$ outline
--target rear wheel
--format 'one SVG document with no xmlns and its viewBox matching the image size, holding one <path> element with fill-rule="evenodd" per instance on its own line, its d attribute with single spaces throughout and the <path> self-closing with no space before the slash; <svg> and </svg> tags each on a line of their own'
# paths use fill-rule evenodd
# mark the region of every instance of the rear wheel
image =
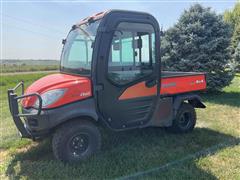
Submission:
<svg viewBox="0 0 240 180">
<path fill-rule="evenodd" d="M 78 162 L 87 158 L 99 150 L 101 145 L 101 136 L 100 132 L 96 126 L 92 123 L 88 121 L 82 120 L 78 120 L 80 121 L 75 121 L 65 124 L 58 129 L 57 130 L 53 136 L 52 142 L 52 146 L 54 155 L 57 159 L 62 161 L 65 162 Z"/>
<path fill-rule="evenodd" d="M 172 126 L 168 127 L 167 126 L 167 130 L 172 131 L 170 132 L 180 133 L 184 133 L 192 131 L 196 123 L 196 114 L 195 110 L 193 106 L 187 103 L 182 103 L 179 109 L 178 110 L 176 117 L 173 122 Z"/>
</svg>

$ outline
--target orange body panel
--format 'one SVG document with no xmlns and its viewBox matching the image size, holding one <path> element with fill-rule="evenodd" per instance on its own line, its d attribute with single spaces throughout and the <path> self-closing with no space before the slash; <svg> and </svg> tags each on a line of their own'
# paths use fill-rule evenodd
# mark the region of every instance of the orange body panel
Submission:
<svg viewBox="0 0 240 180">
<path fill-rule="evenodd" d="M 54 74 L 46 76 L 36 81 L 31 85 L 29 86 L 25 92 L 25 94 L 36 93 L 36 92 L 40 94 L 40 95 L 50 90 L 59 89 L 65 89 L 65 92 L 63 96 L 58 100 L 54 103 L 47 107 L 48 108 L 53 108 L 59 106 L 76 101 L 85 99 L 92 96 L 92 91 L 91 82 L 90 78 L 73 75 L 63 74 L 58 73 L 60 74 Z M 36 100 L 36 97 L 31 97 L 23 99 L 22 104 L 25 108 L 33 106 Z"/>
<path fill-rule="evenodd" d="M 205 76 L 206 75 L 203 74 L 199 75 L 191 75 L 187 76 L 171 77 L 162 78 L 161 81 L 161 87 L 160 94 L 165 95 L 170 95 L 195 91 L 202 90 L 206 89 L 206 83 Z M 141 82 L 139 83 L 134 85 L 126 89 L 119 98 L 119 100 L 122 100 L 134 98 L 149 96 L 152 96 L 157 94 L 157 89 L 156 85 L 150 88 L 146 87 L 145 82 Z"/>
<path fill-rule="evenodd" d="M 135 98 L 149 96 L 156 95 L 157 93 L 157 89 L 156 85 L 150 88 L 146 87 L 145 82 L 146 81 L 142 82 L 141 82 L 134 85 L 128 88 L 123 92 L 119 98 L 119 100 L 122 100 Z"/>
</svg>

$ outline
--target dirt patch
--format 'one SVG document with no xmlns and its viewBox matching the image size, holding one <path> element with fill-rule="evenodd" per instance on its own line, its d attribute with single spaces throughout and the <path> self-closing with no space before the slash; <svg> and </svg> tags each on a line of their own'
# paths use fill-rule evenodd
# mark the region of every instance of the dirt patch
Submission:
<svg viewBox="0 0 240 180">
<path fill-rule="evenodd" d="M 1 149 L 0 147 L 0 163 L 4 162 L 9 153 L 9 151 L 5 149 Z"/>
</svg>

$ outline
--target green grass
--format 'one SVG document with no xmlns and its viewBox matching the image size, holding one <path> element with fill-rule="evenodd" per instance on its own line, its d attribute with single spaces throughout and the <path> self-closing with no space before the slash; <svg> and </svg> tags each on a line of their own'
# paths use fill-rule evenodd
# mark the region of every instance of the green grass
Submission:
<svg viewBox="0 0 240 180">
<path fill-rule="evenodd" d="M 59 61 L 55 60 L 2 60 L 1 63 L 0 68 L 2 73 L 16 72 L 20 72 L 37 71 L 43 71 L 58 70 L 59 68 Z"/>
<path fill-rule="evenodd" d="M 48 71 L 57 70 L 59 69 L 59 65 L 18 65 L 20 66 L 16 65 L 8 65 L 4 66 L 0 65 L 0 69 L 2 69 L 2 73 L 19 72 L 23 72 L 40 71 Z"/>
<path fill-rule="evenodd" d="M 185 157 L 189 155 L 221 143 L 227 143 L 227 146 L 214 149 L 210 153 L 197 158 L 189 159 L 180 163 L 138 178 L 145 179 L 240 179 L 240 147 L 239 143 L 240 133 L 240 76 L 237 75 L 230 86 L 225 88 L 222 93 L 208 94 L 201 95 L 208 108 L 197 110 L 198 119 L 196 127 L 192 133 L 180 135 L 167 133 L 164 129 L 158 128 L 152 128 L 140 129 L 122 132 L 111 132 L 105 129 L 101 129 L 103 136 L 103 144 L 101 152 L 89 159 L 81 163 L 73 165 L 63 164 L 54 159 L 51 148 L 51 143 L 49 139 L 39 143 L 34 143 L 29 140 L 20 140 L 16 132 L 16 129 L 9 114 L 6 98 L 6 91 L 9 87 L 13 87 L 18 81 L 23 80 L 28 84 L 46 74 L 34 74 L 27 75 L 3 76 L 0 87 L 1 93 L 1 117 L 0 121 L 1 125 L 0 160 L 0 178 L 13 179 L 11 178 L 22 179 L 108 179 L 115 178 L 161 166 L 165 164 Z"/>
</svg>

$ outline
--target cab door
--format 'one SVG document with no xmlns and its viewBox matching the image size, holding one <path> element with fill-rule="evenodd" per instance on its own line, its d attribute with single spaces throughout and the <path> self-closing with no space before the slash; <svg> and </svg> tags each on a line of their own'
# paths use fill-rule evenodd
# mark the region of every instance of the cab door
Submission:
<svg viewBox="0 0 240 180">
<path fill-rule="evenodd" d="M 159 36 L 158 31 L 152 22 L 148 19 L 140 18 L 138 19 L 128 17 L 128 18 L 120 19 L 109 25 L 109 29 L 112 25 L 112 31 L 106 31 L 101 34 L 100 49 L 96 67 L 97 73 L 96 81 L 99 88 L 96 94 L 97 96 L 97 104 L 98 110 L 102 117 L 112 129 L 122 129 L 138 127 L 147 125 L 153 114 L 159 94 L 160 83 L 159 64 L 159 56 L 157 46 L 159 43 Z M 105 24 L 105 30 L 107 25 Z"/>
</svg>

